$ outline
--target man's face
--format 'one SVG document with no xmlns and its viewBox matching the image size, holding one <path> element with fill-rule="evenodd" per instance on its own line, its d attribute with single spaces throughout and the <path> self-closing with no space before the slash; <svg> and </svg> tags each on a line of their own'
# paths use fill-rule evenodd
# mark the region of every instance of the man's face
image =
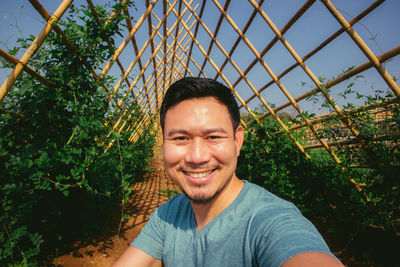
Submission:
<svg viewBox="0 0 400 267">
<path fill-rule="evenodd" d="M 234 133 L 232 123 L 227 107 L 219 102 L 214 97 L 205 97 L 186 100 L 181 102 L 168 110 L 165 117 L 163 150 L 165 168 L 168 174 L 173 180 L 185 193 L 194 203 L 207 203 L 221 193 L 226 193 L 225 190 L 232 181 L 237 162 L 243 139 L 243 130 L 240 125 Z"/>
</svg>

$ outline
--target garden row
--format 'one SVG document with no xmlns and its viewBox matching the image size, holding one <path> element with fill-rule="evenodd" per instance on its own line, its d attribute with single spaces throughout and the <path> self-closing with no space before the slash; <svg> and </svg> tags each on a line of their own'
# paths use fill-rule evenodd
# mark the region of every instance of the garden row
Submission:
<svg viewBox="0 0 400 267">
<path fill-rule="evenodd" d="M 133 125 L 143 116 L 134 105 L 130 107 L 106 101 L 108 94 L 103 87 L 110 87 L 113 81 L 109 76 L 100 81 L 92 75 L 91 70 L 99 70 L 112 55 L 114 48 L 110 48 L 107 43 L 110 38 L 121 31 L 121 21 L 125 17 L 120 15 L 104 26 L 99 26 L 93 18 L 92 12 L 86 7 L 77 8 L 72 6 L 66 18 L 60 23 L 68 40 L 74 44 L 78 51 L 71 52 L 56 33 L 52 32 L 41 48 L 30 61 L 30 65 L 52 82 L 53 86 L 45 85 L 29 75 L 22 74 L 3 102 L 1 107 L 21 116 L 2 115 L 0 123 L 0 225 L 0 265 L 19 264 L 32 266 L 40 262 L 40 256 L 50 253 L 66 244 L 96 234 L 111 219 L 103 217 L 110 211 L 121 210 L 129 196 L 134 179 L 145 173 L 155 140 L 151 125 L 135 143 L 128 142 L 129 134 L 113 132 L 111 128 L 125 109 L 133 115 L 127 123 Z M 122 8 L 121 4 L 116 6 L 96 7 L 101 20 L 106 21 L 112 11 Z M 33 36 L 18 41 L 19 47 L 10 52 L 15 55 L 20 48 L 25 49 L 34 40 Z M 2 60 L 3 67 L 13 68 L 10 64 Z M 111 148 L 104 154 L 105 147 L 113 141 Z M 125 218 L 123 211 L 118 213 L 121 219 Z M 118 230 L 118 222 L 115 226 L 115 236 Z M 126 99 L 126 103 L 133 102 L 133 99 Z"/>
</svg>

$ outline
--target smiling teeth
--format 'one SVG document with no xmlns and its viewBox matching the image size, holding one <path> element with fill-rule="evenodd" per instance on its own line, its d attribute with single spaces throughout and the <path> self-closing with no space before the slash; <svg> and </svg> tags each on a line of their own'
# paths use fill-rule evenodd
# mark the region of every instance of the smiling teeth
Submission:
<svg viewBox="0 0 400 267">
<path fill-rule="evenodd" d="M 201 178 L 206 176 L 210 174 L 212 171 L 209 171 L 205 172 L 197 173 L 187 172 L 188 176 L 189 175 L 194 178 Z"/>
</svg>

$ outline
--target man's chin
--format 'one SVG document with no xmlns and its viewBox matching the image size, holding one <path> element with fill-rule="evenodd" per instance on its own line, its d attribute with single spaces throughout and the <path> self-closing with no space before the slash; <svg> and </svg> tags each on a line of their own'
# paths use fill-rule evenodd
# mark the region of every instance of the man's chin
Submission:
<svg viewBox="0 0 400 267">
<path fill-rule="evenodd" d="M 186 194 L 186 195 L 190 200 L 193 204 L 201 205 L 205 205 L 210 203 L 215 199 L 215 195 L 214 195 L 210 197 L 190 197 L 190 196 Z"/>
<path fill-rule="evenodd" d="M 206 195 L 194 194 L 190 195 L 183 190 L 182 190 L 184 193 L 189 199 L 193 204 L 204 205 L 211 203 L 219 194 L 222 191 L 218 191 L 211 195 Z"/>
</svg>

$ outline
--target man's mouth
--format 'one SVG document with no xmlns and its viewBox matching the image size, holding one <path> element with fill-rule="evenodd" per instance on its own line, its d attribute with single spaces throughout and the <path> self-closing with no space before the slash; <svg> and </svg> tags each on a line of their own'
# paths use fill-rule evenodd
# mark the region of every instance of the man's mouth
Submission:
<svg viewBox="0 0 400 267">
<path fill-rule="evenodd" d="M 188 175 L 194 178 L 201 178 L 206 176 L 213 172 L 213 170 L 208 170 L 210 171 L 200 172 L 184 172 Z"/>
<path fill-rule="evenodd" d="M 190 183 L 197 185 L 205 184 L 209 182 L 214 176 L 215 172 L 218 168 L 211 168 L 213 169 L 203 170 L 195 170 L 197 171 L 185 169 L 182 170 L 184 174 Z"/>
</svg>

